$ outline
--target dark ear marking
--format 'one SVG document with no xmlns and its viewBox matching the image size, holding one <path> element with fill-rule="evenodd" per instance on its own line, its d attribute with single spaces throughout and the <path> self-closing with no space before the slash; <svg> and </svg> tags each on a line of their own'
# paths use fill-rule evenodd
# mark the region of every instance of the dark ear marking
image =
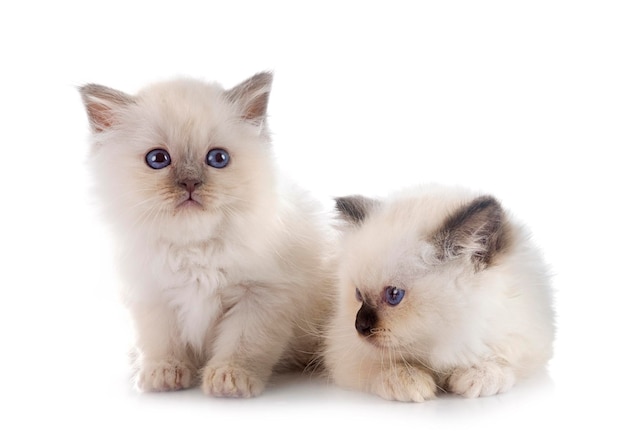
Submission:
<svg viewBox="0 0 626 447">
<path fill-rule="evenodd" d="M 449 260 L 460 256 L 467 255 L 478 271 L 490 265 L 495 254 L 502 250 L 505 246 L 506 226 L 504 211 L 500 204 L 494 197 L 486 195 L 478 197 L 468 204 L 460 208 L 448 217 L 440 228 L 435 234 L 434 239 L 435 246 L 439 249 L 441 260 Z"/>
<path fill-rule="evenodd" d="M 340 214 L 342 218 L 348 222 L 355 224 L 359 224 L 362 223 L 371 211 L 378 203 L 376 200 L 359 195 L 350 195 L 352 196 L 347 196 L 335 198 L 335 208 Z"/>
<path fill-rule="evenodd" d="M 229 90 L 225 92 L 226 97 L 232 102 L 240 105 L 241 109 L 242 119 L 255 122 L 262 124 L 265 119 L 267 110 L 273 77 L 272 72 L 260 72 Z"/>
<path fill-rule="evenodd" d="M 86 108 L 92 131 L 96 133 L 101 132 L 111 127 L 116 121 L 116 109 L 134 102 L 134 98 L 120 91 L 96 84 L 88 84 L 79 88 L 82 100 Z"/>
</svg>

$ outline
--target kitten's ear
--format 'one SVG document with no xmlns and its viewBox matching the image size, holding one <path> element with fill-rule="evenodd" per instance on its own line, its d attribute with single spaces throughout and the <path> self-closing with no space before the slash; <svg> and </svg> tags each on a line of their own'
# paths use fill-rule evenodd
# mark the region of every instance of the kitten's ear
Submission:
<svg viewBox="0 0 626 447">
<path fill-rule="evenodd" d="M 477 271 L 489 266 L 495 254 L 504 249 L 507 235 L 505 217 L 505 213 L 499 202 L 493 196 L 480 196 L 468 204 L 461 207 L 448 217 L 433 237 L 434 246 L 438 249 L 440 259 L 444 261 L 456 258 L 460 256 L 468 256 Z"/>
<path fill-rule="evenodd" d="M 88 84 L 78 88 L 87 111 L 91 128 L 94 133 L 102 132 L 116 123 L 116 119 L 117 111 L 122 107 L 135 101 L 132 97 L 122 92 L 110 88 L 95 84 Z"/>
<path fill-rule="evenodd" d="M 363 222 L 370 213 L 379 203 L 377 200 L 358 195 L 354 195 L 350 196 L 347 196 L 335 198 L 335 207 L 343 219 L 349 223 L 358 225 Z"/>
<path fill-rule="evenodd" d="M 262 72 L 256 74 L 250 78 L 229 90 L 225 92 L 227 98 L 232 102 L 238 105 L 241 111 L 241 117 L 246 120 L 251 121 L 259 125 L 263 124 L 265 120 L 273 76 L 272 72 Z"/>
</svg>

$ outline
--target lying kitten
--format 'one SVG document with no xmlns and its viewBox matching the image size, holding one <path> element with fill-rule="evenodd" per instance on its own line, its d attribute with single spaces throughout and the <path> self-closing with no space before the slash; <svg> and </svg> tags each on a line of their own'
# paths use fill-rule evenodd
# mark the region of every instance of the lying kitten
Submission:
<svg viewBox="0 0 626 447">
<path fill-rule="evenodd" d="M 402 193 L 382 202 L 358 196 L 343 197 L 336 200 L 336 208 L 349 224 L 340 256 L 340 295 L 330 327 L 325 352 L 325 363 L 336 384 L 377 394 L 387 399 L 420 402 L 434 397 L 438 388 L 468 397 L 487 396 L 506 391 L 519 379 L 542 367 L 551 356 L 554 333 L 551 292 L 544 264 L 538 252 L 529 241 L 527 233 L 493 197 L 476 195 L 464 190 L 433 185 Z"/>
<path fill-rule="evenodd" d="M 187 389 L 200 379 L 204 393 L 217 396 L 254 396 L 261 393 L 272 371 L 280 366 L 305 365 L 316 348 L 313 336 L 327 281 L 325 272 L 326 230 L 317 207 L 304 193 L 278 179 L 265 120 L 272 75 L 262 72 L 229 90 L 194 80 L 180 79 L 153 85 L 133 96 L 99 85 L 85 85 L 80 91 L 91 124 L 93 146 L 90 159 L 96 185 L 106 215 L 117 237 L 121 275 L 127 290 L 125 299 L 136 326 L 137 367 L 136 384 L 143 391 Z"/>
</svg>

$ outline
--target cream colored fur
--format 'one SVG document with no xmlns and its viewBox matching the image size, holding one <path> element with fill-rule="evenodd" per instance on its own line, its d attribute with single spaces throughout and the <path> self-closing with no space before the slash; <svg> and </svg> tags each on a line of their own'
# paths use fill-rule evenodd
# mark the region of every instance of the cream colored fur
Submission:
<svg viewBox="0 0 626 447">
<path fill-rule="evenodd" d="M 456 232 L 442 231 L 449 219 L 479 196 L 465 189 L 433 185 L 427 185 L 395 194 L 382 201 L 347 198 L 346 228 L 339 256 L 340 294 L 326 339 L 325 363 L 333 380 L 339 385 L 377 394 L 387 399 L 418 402 L 435 397 L 439 389 L 470 397 L 485 396 L 506 391 L 518 380 L 543 367 L 551 356 L 554 333 L 552 297 L 546 266 L 525 229 L 493 199 L 485 202 L 490 205 L 472 215 L 468 212 Z M 355 317 L 363 304 L 354 296 L 357 287 L 378 318 L 371 334 L 364 336 L 355 330 Z M 498 245 L 489 258 L 480 247 L 484 239 L 477 237 L 491 218 L 485 216 L 488 210 L 499 217 Z M 403 300 L 393 307 L 380 298 L 388 285 L 406 290 Z M 445 240 L 451 234 L 462 242 Z"/>
<path fill-rule="evenodd" d="M 100 85 L 86 85 L 80 89 L 90 120 L 93 144 L 90 159 L 97 194 L 117 242 L 120 272 L 125 288 L 125 300 L 136 327 L 137 368 L 136 385 L 143 391 L 171 390 L 190 387 L 199 381 L 207 395 L 252 397 L 262 392 L 272 372 L 280 367 L 307 365 L 316 349 L 317 339 L 312 336 L 322 316 L 328 281 L 326 258 L 329 233 L 319 206 L 298 188 L 284 180 L 275 167 L 266 120 L 266 109 L 272 78 L 270 73 L 260 73 L 231 89 L 191 79 L 177 79 L 153 85 L 132 96 Z M 155 170 L 146 164 L 146 154 L 155 147 L 168 150 L 172 165 Z M 230 154 L 230 163 L 220 170 L 205 163 L 208 150 L 221 147 Z M 190 195 L 184 182 L 198 184 Z M 195 201 L 181 203 L 191 195 Z"/>
</svg>

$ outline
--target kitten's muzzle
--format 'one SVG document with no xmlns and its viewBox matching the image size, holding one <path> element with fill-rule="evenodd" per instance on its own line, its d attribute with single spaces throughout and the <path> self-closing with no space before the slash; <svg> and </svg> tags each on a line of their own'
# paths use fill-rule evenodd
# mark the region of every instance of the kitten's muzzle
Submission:
<svg viewBox="0 0 626 447">
<path fill-rule="evenodd" d="M 365 303 L 363 303 L 356 316 L 355 327 L 358 333 L 363 336 L 370 336 L 375 326 L 378 321 L 378 317 L 374 308 L 370 306 Z"/>
<path fill-rule="evenodd" d="M 182 207 L 184 208 L 190 205 L 197 205 L 202 207 L 202 203 L 198 198 L 197 189 L 199 189 L 203 182 L 198 179 L 188 178 L 190 179 L 184 179 L 178 182 L 178 184 L 182 189 L 186 191 L 185 196 L 181 200 L 176 206 L 178 208 Z"/>
</svg>

